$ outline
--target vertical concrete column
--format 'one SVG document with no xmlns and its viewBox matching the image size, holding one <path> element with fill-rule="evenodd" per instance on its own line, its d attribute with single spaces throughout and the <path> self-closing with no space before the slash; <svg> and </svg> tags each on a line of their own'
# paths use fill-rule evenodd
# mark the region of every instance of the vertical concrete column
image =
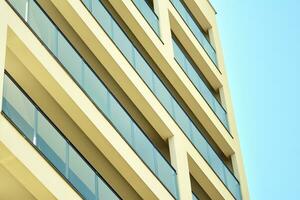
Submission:
<svg viewBox="0 0 300 200">
<path fill-rule="evenodd" d="M 169 14 L 168 8 L 169 4 L 169 0 L 153 0 L 154 2 L 154 6 L 155 12 L 158 16 L 159 20 L 160 32 L 160 37 L 165 46 L 166 52 L 168 55 L 169 56 L 173 57 L 174 54 L 173 53 L 172 41 L 171 28 Z"/>
<path fill-rule="evenodd" d="M 223 86 L 224 88 L 224 84 L 227 80 L 226 81 L 224 80 L 225 74 L 225 65 L 224 61 L 223 52 L 221 46 L 221 44 L 218 31 L 216 19 L 214 19 L 212 25 L 212 26 L 208 31 L 211 43 L 215 49 L 217 58 L 217 62 L 218 66 L 217 66 L 222 74 Z M 225 96 L 224 98 L 224 93 L 226 93 L 223 88 L 220 88 L 220 95 L 221 101 L 223 105 L 225 108 L 227 107 L 226 102 L 227 102 Z"/>
<path fill-rule="evenodd" d="M 177 181 L 178 185 L 179 199 L 190 200 L 192 199 L 192 194 L 190 176 L 188 164 L 187 152 L 186 151 L 184 145 L 182 141 L 184 141 L 185 140 L 181 139 L 180 135 L 176 135 L 168 139 L 169 145 L 171 158 L 171 162 L 174 167 L 175 167 L 177 174 Z"/>
<path fill-rule="evenodd" d="M 240 181 L 243 200 L 249 200 L 249 194 L 246 177 L 245 171 L 244 169 L 242 156 L 241 151 L 239 138 L 237 133 L 237 129 L 235 120 L 231 97 L 229 88 L 227 74 L 225 68 L 223 53 L 219 36 L 219 33 L 217 28 L 216 19 L 215 19 L 213 25 L 212 23 L 212 28 L 209 33 L 212 41 L 214 43 L 217 54 L 218 66 L 222 74 L 222 88 L 220 88 L 220 93 L 221 101 L 227 111 L 227 116 L 230 128 L 230 131 L 234 138 L 234 149 L 235 153 L 231 156 L 234 172 L 236 176 Z"/>
<path fill-rule="evenodd" d="M 8 22 L 7 21 L 7 14 L 5 9 L 6 5 L 5 6 L 6 2 L 4 1 L 0 1 L 0 112 L 2 109 L 2 102 L 3 90 L 4 72 L 4 71 L 6 52 L 7 33 Z"/>
<path fill-rule="evenodd" d="M 222 90 L 223 98 L 225 99 L 227 111 L 227 115 L 231 133 L 233 135 L 234 139 L 234 151 L 235 153 L 231 156 L 234 173 L 236 177 L 240 180 L 241 193 L 242 193 L 243 200 L 247 200 L 250 198 L 248 188 L 246 175 L 242 157 L 239 138 L 235 119 L 234 112 L 231 99 L 228 83 L 227 75 L 224 69 L 223 78 L 223 86 Z"/>
</svg>

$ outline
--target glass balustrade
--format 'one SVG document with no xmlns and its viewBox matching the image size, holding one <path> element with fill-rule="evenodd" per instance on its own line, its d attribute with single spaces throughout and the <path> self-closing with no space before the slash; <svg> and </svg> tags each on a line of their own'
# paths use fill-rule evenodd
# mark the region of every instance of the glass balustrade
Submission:
<svg viewBox="0 0 300 200">
<path fill-rule="evenodd" d="M 222 181 L 233 194 L 238 199 L 240 187 L 239 183 L 235 177 L 215 152 L 204 137 L 181 107 L 149 65 L 130 40 L 122 29 L 99 0 L 82 0 L 83 3 L 108 35 L 123 54 L 128 61 L 132 66 L 165 108 L 183 131 L 188 138 Z"/>
<path fill-rule="evenodd" d="M 133 120 L 126 111 L 90 67 L 83 59 L 58 29 L 49 19 L 39 6 L 34 0 L 9 0 L 10 3 L 23 18 L 29 26 L 52 53 L 79 86 L 96 106 L 118 131 L 123 138 L 131 147 L 141 159 L 176 199 L 178 198 L 177 185 L 177 177 L 176 172 L 167 161 L 160 153 L 140 128 Z M 117 43 L 125 48 L 127 44 L 126 39 L 120 37 Z M 92 5 L 98 9 L 103 7 L 98 3 L 93 2 Z M 100 12 L 96 14 L 98 17 L 106 15 Z M 107 24 L 105 25 L 109 26 L 109 19 L 106 19 Z M 114 34 L 121 34 L 119 33 L 114 30 Z"/>
<path fill-rule="evenodd" d="M 192 200 L 199 200 L 196 196 L 192 193 Z"/>
<path fill-rule="evenodd" d="M 157 35 L 158 37 L 160 33 L 159 25 L 159 21 L 157 16 L 150 6 L 147 4 L 146 0 L 132 0 L 133 2 L 136 6 L 140 12 L 144 17 L 146 20 L 150 25 Z"/>
<path fill-rule="evenodd" d="M 121 199 L 113 190 L 102 178 L 94 168 L 93 169 L 82 156 L 70 143 L 55 126 L 26 95 L 12 80 L 12 79 L 5 74 L 4 79 L 3 112 L 6 116 L 34 147 L 38 149 L 41 154 L 45 157 L 47 161 L 51 163 L 57 170 L 67 181 L 71 186 L 77 190 L 84 199 L 89 200 L 107 200 L 105 199 L 117 200 Z"/>
<path fill-rule="evenodd" d="M 196 72 L 195 68 L 186 55 L 186 53 L 182 48 L 181 44 L 176 40 L 178 39 L 173 38 L 173 42 L 174 56 L 176 61 L 186 74 L 194 85 L 210 107 L 219 119 L 229 132 L 229 125 L 227 119 L 227 114 L 224 108 L 214 96 L 208 87 L 202 79 L 200 75 Z"/>
<path fill-rule="evenodd" d="M 196 38 L 200 44 L 206 52 L 215 65 L 217 66 L 217 59 L 215 50 L 212 46 L 211 44 L 205 36 L 201 29 L 199 24 L 196 21 L 187 7 L 183 1 L 184 0 L 170 0 L 177 11 Z"/>
</svg>

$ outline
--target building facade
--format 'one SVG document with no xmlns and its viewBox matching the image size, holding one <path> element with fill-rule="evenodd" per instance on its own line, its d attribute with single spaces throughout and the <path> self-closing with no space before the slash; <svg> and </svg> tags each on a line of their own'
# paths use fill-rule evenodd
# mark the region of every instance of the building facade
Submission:
<svg viewBox="0 0 300 200">
<path fill-rule="evenodd" d="M 104 200 L 132 199 L 193 200 L 248 200 L 249 196 L 236 127 L 233 112 L 216 21 L 216 12 L 208 0 L 0 0 L 0 7 L 0 151 L 0 199 L 7 200 L 19 199 Z"/>
</svg>

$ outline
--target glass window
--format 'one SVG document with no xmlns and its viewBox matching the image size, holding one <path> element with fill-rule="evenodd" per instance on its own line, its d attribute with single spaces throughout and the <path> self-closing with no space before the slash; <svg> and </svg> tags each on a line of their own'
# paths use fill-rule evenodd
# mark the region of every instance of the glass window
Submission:
<svg viewBox="0 0 300 200">
<path fill-rule="evenodd" d="M 154 90 L 154 86 L 153 77 L 151 70 L 146 62 L 140 54 L 135 48 L 134 50 L 134 54 L 135 62 L 134 67 L 139 75 L 142 75 L 142 78 L 148 86 L 152 91 Z"/>
<path fill-rule="evenodd" d="M 174 114 L 175 118 L 175 121 L 177 121 L 179 125 L 184 132 L 188 134 L 189 133 L 191 132 L 190 125 L 192 123 L 188 117 L 178 104 L 179 103 L 174 103 L 174 110 L 175 116 Z"/>
<path fill-rule="evenodd" d="M 33 141 L 33 137 L 35 129 L 35 108 L 25 95 L 21 93 L 14 83 L 6 76 L 4 76 L 4 92 L 3 105 L 3 109 L 6 115 L 13 120 L 16 125 L 22 132 L 26 137 L 32 141 Z"/>
<path fill-rule="evenodd" d="M 208 146 L 209 146 L 207 142 L 204 137 L 203 137 L 195 126 L 191 126 L 192 134 L 191 132 L 192 139 L 191 137 L 192 142 L 204 158 L 204 159 L 208 161 L 209 157 Z"/>
<path fill-rule="evenodd" d="M 174 116 L 173 107 L 174 100 L 170 95 L 168 91 L 164 86 L 161 81 L 155 81 L 155 95 L 157 96 L 161 103 L 172 116 Z"/>
<path fill-rule="evenodd" d="M 104 85 L 100 81 L 94 73 L 86 66 L 85 68 L 84 66 L 84 76 L 83 80 L 84 84 L 83 87 L 84 89 L 91 98 L 100 109 L 101 110 L 107 115 L 105 116 L 109 116 L 109 95 L 107 90 Z"/>
<path fill-rule="evenodd" d="M 57 50 L 57 32 L 56 28 L 50 21 L 40 8 L 39 8 L 37 4 L 32 2 L 32 0 L 30 0 L 29 3 L 28 23 L 29 23 L 31 27 L 34 31 L 40 38 L 45 44 L 54 54 Z"/>
<path fill-rule="evenodd" d="M 240 187 L 238 182 L 227 168 L 225 171 L 226 181 L 226 183 L 225 183 L 229 189 L 237 199 L 242 199 L 241 194 Z"/>
<path fill-rule="evenodd" d="M 113 123 L 123 136 L 126 140 L 128 142 L 131 144 L 132 144 L 132 133 L 131 135 L 132 127 L 132 123 L 133 123 L 131 119 L 128 115 L 116 100 L 112 97 L 110 97 L 111 106 L 110 107 L 110 118 Z"/>
<path fill-rule="evenodd" d="M 174 196 L 177 196 L 176 174 L 170 166 L 161 155 L 157 152 L 155 152 L 156 156 L 156 160 L 158 169 L 158 176 L 161 177 L 161 180 L 167 187 Z"/>
<path fill-rule="evenodd" d="M 110 37 L 114 36 L 112 34 L 112 22 L 110 14 L 107 11 L 99 1 L 100 0 L 92 0 L 92 13 L 97 20 L 101 25 L 103 29 L 107 32 L 107 33 Z"/>
<path fill-rule="evenodd" d="M 24 19 L 26 19 L 27 16 L 25 16 L 29 13 L 26 13 L 27 8 L 28 4 L 28 0 L 11 0 L 9 1 L 17 11 L 22 17 Z"/>
<path fill-rule="evenodd" d="M 117 22 L 113 22 L 113 39 L 117 46 L 119 47 L 121 51 L 128 60 L 132 66 L 133 64 L 134 66 L 134 51 L 133 47 L 131 43 L 127 37 L 121 29 L 116 23 Z"/>
<path fill-rule="evenodd" d="M 96 187 L 95 183 L 96 179 L 96 176 L 94 172 L 87 164 L 70 145 L 69 148 L 69 176 L 68 178 L 71 182 L 86 199 L 95 199 L 95 191 Z"/>
<path fill-rule="evenodd" d="M 211 148 L 210 153 L 210 164 L 216 173 L 220 178 L 221 180 L 225 180 L 225 173 L 224 175 L 225 171 L 224 172 L 225 168 L 225 165 L 223 163 L 214 151 Z"/>
<path fill-rule="evenodd" d="M 37 122 L 37 146 L 42 152 L 50 161 L 62 174 L 65 174 L 66 170 L 66 150 L 68 145 L 65 140 L 49 122 L 42 114 L 38 113 Z"/>
<path fill-rule="evenodd" d="M 108 184 L 105 184 L 103 180 L 99 178 L 97 178 L 98 184 L 98 200 L 119 200 L 119 199 L 116 195 L 107 185 Z"/>
<path fill-rule="evenodd" d="M 146 137 L 141 131 L 138 127 L 135 126 L 134 129 L 134 144 L 133 146 L 137 153 L 149 167 L 152 171 L 153 172 L 155 173 L 154 168 L 155 170 L 154 152 L 154 148 L 147 138 Z"/>
<path fill-rule="evenodd" d="M 58 58 L 63 65 L 76 81 L 80 84 L 82 84 L 82 74 L 83 62 L 81 58 L 73 48 L 61 34 L 59 34 L 58 37 Z"/>
</svg>

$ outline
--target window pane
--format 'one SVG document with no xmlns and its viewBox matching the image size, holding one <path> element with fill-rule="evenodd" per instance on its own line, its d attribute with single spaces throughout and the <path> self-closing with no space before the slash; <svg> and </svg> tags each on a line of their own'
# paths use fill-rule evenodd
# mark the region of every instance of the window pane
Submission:
<svg viewBox="0 0 300 200">
<path fill-rule="evenodd" d="M 152 91 L 154 91 L 154 87 L 153 76 L 150 68 L 146 62 L 137 50 L 135 48 L 134 53 L 135 62 L 134 67 L 139 75 L 140 75 L 145 82 Z"/>
<path fill-rule="evenodd" d="M 84 76 L 83 81 L 84 83 L 83 88 L 92 99 L 99 108 L 101 109 L 107 116 L 109 112 L 108 93 L 107 89 L 104 86 L 99 80 L 95 74 L 86 66 L 85 68 L 84 66 Z"/>
<path fill-rule="evenodd" d="M 117 22 L 113 22 L 113 37 L 115 44 L 116 42 L 117 47 L 119 47 L 122 53 L 127 58 L 131 65 L 134 65 L 133 48 L 132 44 L 131 43 L 128 39 L 127 37 L 116 23 Z"/>
<path fill-rule="evenodd" d="M 110 118 L 113 123 L 122 135 L 126 140 L 128 142 L 131 144 L 132 144 L 132 140 L 131 133 L 132 128 L 131 124 L 132 124 L 130 117 L 128 115 L 120 105 L 115 99 L 111 97 L 110 100 L 111 104 L 110 109 Z"/>
<path fill-rule="evenodd" d="M 22 132 L 26 137 L 32 141 L 33 141 L 34 128 L 35 126 L 34 121 L 34 117 L 35 109 L 34 107 L 24 94 L 22 94 L 12 81 L 6 76 L 4 76 L 4 91 L 3 106 L 3 110 L 8 117 L 11 118 L 16 125 Z"/>
<path fill-rule="evenodd" d="M 174 116 L 173 107 L 173 103 L 174 101 L 170 95 L 168 91 L 161 82 L 162 81 L 155 81 L 155 93 L 157 97 L 160 101 L 161 103 L 172 116 Z"/>
<path fill-rule="evenodd" d="M 230 172 L 229 170 L 225 170 L 226 178 L 227 182 L 226 184 L 227 186 L 237 199 L 242 199 L 241 197 L 241 193 L 239 183 L 237 181 Z"/>
<path fill-rule="evenodd" d="M 26 7 L 28 3 L 28 0 L 9 0 L 9 1 L 17 11 L 22 17 L 24 19 L 25 19 L 26 13 Z"/>
<path fill-rule="evenodd" d="M 102 179 L 98 178 L 97 177 L 98 185 L 98 199 L 101 200 L 119 200 L 119 199 L 112 191 Z"/>
<path fill-rule="evenodd" d="M 155 169 L 154 160 L 153 147 L 152 145 L 146 137 L 141 131 L 142 130 L 138 129 L 135 125 L 134 132 L 134 148 L 138 154 L 143 160 L 150 168 L 153 172 L 155 172 L 154 169 Z"/>
<path fill-rule="evenodd" d="M 95 174 L 92 170 L 86 163 L 70 145 L 69 150 L 69 179 L 83 196 L 87 199 L 95 199 L 95 181 L 96 179 Z"/>
<path fill-rule="evenodd" d="M 55 27 L 45 15 L 37 5 L 37 4 L 30 0 L 29 3 L 29 17 L 28 21 L 31 27 L 40 38 L 51 51 L 55 54 L 57 47 L 57 31 Z"/>
<path fill-rule="evenodd" d="M 39 113 L 38 112 L 37 123 L 37 145 L 38 147 L 42 152 L 54 165 L 62 174 L 65 174 L 66 170 L 65 168 L 66 164 L 66 151 L 67 145 L 68 145 L 64 139 L 57 131 L 48 121 L 44 116 Z"/>
<path fill-rule="evenodd" d="M 174 55 L 176 60 L 182 69 L 186 72 L 185 61 L 186 60 L 184 55 L 183 53 L 177 44 L 174 40 L 173 38 L 173 43 Z"/>
<path fill-rule="evenodd" d="M 192 135 L 192 142 L 204 158 L 204 159 L 208 161 L 209 158 L 208 147 L 209 146 L 207 142 L 201 134 L 196 128 L 195 126 L 191 126 L 192 132 L 191 137 Z"/>
<path fill-rule="evenodd" d="M 224 172 L 225 172 L 224 170 L 225 166 L 215 152 L 211 149 L 210 152 L 210 164 L 214 170 L 220 178 L 221 180 L 225 180 L 225 176 Z"/>
<path fill-rule="evenodd" d="M 64 37 L 60 34 L 58 36 L 58 58 L 63 65 L 76 81 L 80 84 L 82 84 L 82 72 L 83 62 L 79 55 L 77 53 L 71 46 Z"/>
<path fill-rule="evenodd" d="M 178 104 L 177 102 L 173 104 L 174 108 L 175 118 L 181 128 L 186 134 L 190 133 L 190 124 L 192 123 L 188 117 Z"/>
<path fill-rule="evenodd" d="M 107 33 L 111 38 L 112 36 L 112 21 L 111 17 L 104 7 L 103 6 L 99 1 L 100 0 L 92 0 L 92 12 L 94 16 L 101 25 L 102 27 Z"/>
<path fill-rule="evenodd" d="M 176 195 L 177 193 L 176 178 L 176 174 L 174 171 L 162 156 L 156 150 L 155 155 L 156 153 L 156 158 L 158 170 L 158 176 L 160 177 L 162 182 L 164 183 L 174 196 L 178 196 Z"/>
</svg>

